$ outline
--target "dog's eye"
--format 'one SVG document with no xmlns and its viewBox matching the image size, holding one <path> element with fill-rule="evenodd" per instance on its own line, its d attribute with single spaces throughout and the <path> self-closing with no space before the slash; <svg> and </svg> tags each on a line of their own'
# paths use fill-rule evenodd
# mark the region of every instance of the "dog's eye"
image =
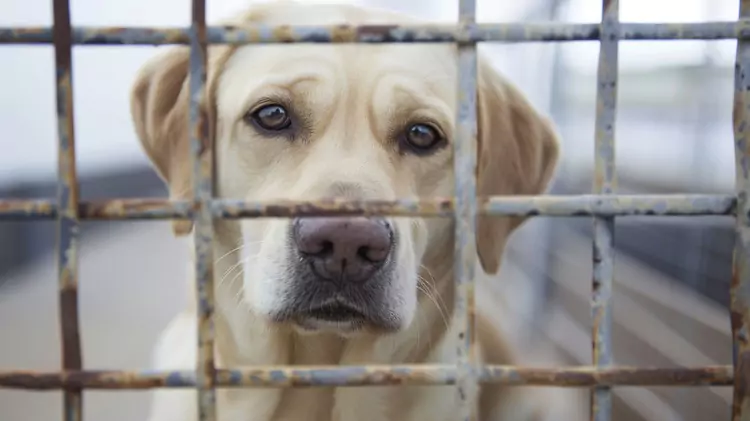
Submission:
<svg viewBox="0 0 750 421">
<path fill-rule="evenodd" d="M 279 131 L 284 130 L 290 127 L 292 122 L 288 112 L 284 107 L 274 104 L 270 104 L 262 107 L 251 114 L 250 117 L 253 121 L 256 124 L 263 129 L 270 131 Z"/>
<path fill-rule="evenodd" d="M 408 128 L 405 134 L 405 139 L 409 147 L 418 153 L 425 153 L 429 151 L 442 143 L 443 138 L 439 131 L 429 124 L 414 124 Z"/>
</svg>

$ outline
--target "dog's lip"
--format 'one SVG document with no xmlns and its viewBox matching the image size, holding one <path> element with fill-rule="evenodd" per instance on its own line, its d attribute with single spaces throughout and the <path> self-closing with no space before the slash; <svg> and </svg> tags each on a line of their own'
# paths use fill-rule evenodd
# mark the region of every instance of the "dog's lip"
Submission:
<svg viewBox="0 0 750 421">
<path fill-rule="evenodd" d="M 361 320 L 366 318 L 365 314 L 359 309 L 347 303 L 337 301 L 318 306 L 313 307 L 302 313 L 301 315 L 306 318 L 336 322 L 343 322 L 355 320 Z"/>
</svg>

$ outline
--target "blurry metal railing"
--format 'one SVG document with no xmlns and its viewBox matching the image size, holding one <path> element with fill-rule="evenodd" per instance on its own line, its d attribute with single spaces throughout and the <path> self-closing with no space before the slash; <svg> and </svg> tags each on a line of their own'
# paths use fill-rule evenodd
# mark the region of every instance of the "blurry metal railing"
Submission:
<svg viewBox="0 0 750 421">
<path fill-rule="evenodd" d="M 0 371 L 0 387 L 41 390 L 65 389 L 64 420 L 82 420 L 82 389 L 198 388 L 199 420 L 216 420 L 215 387 L 291 387 L 397 385 L 456 385 L 462 399 L 461 416 L 465 420 L 473 419 L 473 396 L 479 383 L 592 388 L 592 420 L 611 419 L 611 386 L 678 386 L 721 385 L 734 387 L 732 421 L 750 420 L 750 203 L 750 42 L 750 0 L 741 0 L 739 21 L 684 24 L 639 24 L 618 22 L 618 0 L 604 0 L 601 24 L 476 24 L 474 0 L 461 0 L 458 25 L 288 27 L 256 26 L 246 28 L 206 27 L 205 0 L 192 0 L 192 25 L 188 28 L 71 28 L 68 0 L 54 0 L 54 28 L 0 28 L 0 44 L 55 44 L 59 154 L 58 201 L 0 200 L 0 219 L 57 219 L 58 227 L 59 291 L 63 363 L 62 372 Z M 459 42 L 459 98 L 454 162 L 456 190 L 455 198 L 369 202 L 336 200 L 320 202 L 243 202 L 214 199 L 214 154 L 206 154 L 206 117 L 198 106 L 205 93 L 207 44 L 287 43 L 292 42 L 324 43 Z M 216 369 L 214 360 L 212 225 L 214 219 L 364 214 L 455 217 L 456 221 L 455 270 L 457 317 L 464 326 L 457 338 L 457 365 L 271 367 Z M 593 196 L 476 197 L 475 163 L 476 107 L 476 42 L 570 41 L 600 40 Z M 618 40 L 738 39 L 734 113 L 736 172 L 736 195 L 616 196 L 614 125 L 616 110 Z M 193 175 L 197 186 L 193 201 L 141 200 L 79 202 L 76 176 L 71 77 L 71 52 L 73 44 L 189 44 L 191 48 L 190 69 L 190 138 L 193 157 Z M 729 215 L 735 217 L 737 236 L 731 294 L 731 320 L 734 342 L 734 365 L 688 368 L 644 368 L 612 366 L 611 338 L 614 217 L 632 215 Z M 196 270 L 199 307 L 197 370 L 153 372 L 85 371 L 82 367 L 77 298 L 78 273 L 77 256 L 79 223 L 87 219 L 181 219 L 194 219 L 196 230 Z M 594 216 L 592 308 L 593 321 L 593 366 L 557 369 L 476 364 L 473 353 L 475 226 L 477 214 L 501 215 Z"/>
</svg>

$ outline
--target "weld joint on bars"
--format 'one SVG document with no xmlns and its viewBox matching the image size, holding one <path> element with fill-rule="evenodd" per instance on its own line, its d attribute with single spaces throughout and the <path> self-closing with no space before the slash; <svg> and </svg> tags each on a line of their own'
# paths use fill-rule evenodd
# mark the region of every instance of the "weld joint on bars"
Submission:
<svg viewBox="0 0 750 421">
<path fill-rule="evenodd" d="M 483 215 L 502 216 L 546 216 L 550 217 L 595 216 L 736 216 L 737 198 L 732 195 L 598 195 L 590 194 L 565 196 L 542 195 L 534 196 L 495 196 L 478 198 L 478 212 Z M 406 199 L 391 201 L 368 201 L 346 200 L 249 202 L 223 199 L 210 200 L 211 213 L 215 219 L 229 219 L 304 216 L 323 216 L 377 214 L 411 216 L 452 217 L 454 208 L 454 200 L 450 198 L 434 199 Z M 193 202 L 152 199 L 120 199 L 105 201 L 82 201 L 79 206 L 79 218 L 89 220 L 157 219 L 186 219 L 195 217 L 197 207 Z M 0 200 L 0 220 L 51 219 L 57 216 L 59 210 L 55 202 L 48 200 Z"/>
<path fill-rule="evenodd" d="M 374 25 L 292 26 L 251 25 L 241 28 L 226 26 L 207 26 L 207 43 L 212 44 L 223 44 L 238 45 L 256 43 L 409 43 L 432 42 L 458 43 L 500 42 L 569 41 L 599 41 L 601 34 L 601 23 L 567 23 L 545 22 L 525 24 L 515 23 L 466 23 L 455 25 L 426 24 L 422 25 Z M 736 21 L 726 21 L 691 23 L 619 23 L 619 40 L 689 40 L 750 39 L 750 19 L 741 19 Z M 72 43 L 82 45 L 145 45 L 190 44 L 190 27 L 141 28 L 137 27 L 97 27 L 84 26 L 73 28 Z M 52 27 L 0 27 L 0 44 L 49 44 L 53 42 Z"/>
</svg>

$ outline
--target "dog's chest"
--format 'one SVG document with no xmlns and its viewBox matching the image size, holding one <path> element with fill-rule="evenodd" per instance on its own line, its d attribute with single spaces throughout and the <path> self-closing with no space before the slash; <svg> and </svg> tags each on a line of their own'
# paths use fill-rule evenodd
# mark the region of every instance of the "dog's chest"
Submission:
<svg viewBox="0 0 750 421">
<path fill-rule="evenodd" d="M 294 421 L 298 420 L 313 421 L 332 421 L 333 406 L 334 398 L 334 389 L 330 388 L 323 389 L 305 389 L 285 390 L 272 421 Z"/>
<path fill-rule="evenodd" d="M 395 386 L 392 391 L 381 387 L 366 387 L 348 388 L 344 394 L 341 389 L 323 388 L 300 389 L 237 390 L 220 392 L 218 402 L 218 421 L 388 421 L 392 420 L 405 421 L 420 421 L 426 419 L 433 421 L 445 421 L 456 419 L 454 412 L 455 404 L 450 397 L 454 394 L 451 387 L 442 387 L 420 388 Z"/>
</svg>

